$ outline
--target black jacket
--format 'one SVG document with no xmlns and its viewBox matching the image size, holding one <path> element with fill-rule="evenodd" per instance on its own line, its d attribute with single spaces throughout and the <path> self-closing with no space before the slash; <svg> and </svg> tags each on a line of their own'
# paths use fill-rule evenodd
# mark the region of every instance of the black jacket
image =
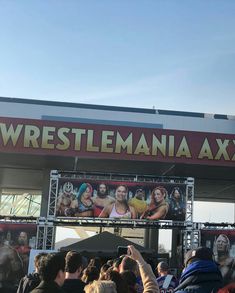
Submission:
<svg viewBox="0 0 235 293">
<path fill-rule="evenodd" d="M 27 275 L 21 279 L 17 290 L 17 293 L 28 293 L 32 291 L 32 290 L 38 286 L 41 281 L 38 273 L 33 273 L 28 275 Z"/>
<path fill-rule="evenodd" d="M 41 281 L 39 285 L 33 290 L 32 289 L 31 293 L 65 293 L 62 289 L 62 288 L 58 286 L 56 282 L 53 281 L 49 282 Z"/>
<path fill-rule="evenodd" d="M 84 288 L 86 284 L 80 280 L 78 279 L 65 279 L 64 283 L 62 287 L 63 290 L 67 293 L 75 293 L 73 292 L 80 293 L 84 293 Z"/>
<path fill-rule="evenodd" d="M 179 293 L 189 292 L 192 293 L 213 293 L 218 291 L 218 289 L 222 287 L 222 276 L 220 272 L 216 263 L 212 261 L 205 261 L 200 260 L 192 263 L 188 266 L 182 274 L 180 280 L 179 285 L 174 292 Z"/>
</svg>

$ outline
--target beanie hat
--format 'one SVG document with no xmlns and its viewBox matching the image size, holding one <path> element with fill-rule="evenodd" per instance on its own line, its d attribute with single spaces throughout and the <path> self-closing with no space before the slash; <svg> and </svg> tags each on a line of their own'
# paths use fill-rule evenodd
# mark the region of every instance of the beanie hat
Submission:
<svg viewBox="0 0 235 293">
<path fill-rule="evenodd" d="M 213 261 L 213 254 L 212 250 L 206 247 L 200 247 L 193 249 L 187 252 L 185 256 L 185 259 L 184 264 L 185 262 L 185 267 L 187 266 L 189 261 L 194 260 L 206 260 Z"/>
</svg>

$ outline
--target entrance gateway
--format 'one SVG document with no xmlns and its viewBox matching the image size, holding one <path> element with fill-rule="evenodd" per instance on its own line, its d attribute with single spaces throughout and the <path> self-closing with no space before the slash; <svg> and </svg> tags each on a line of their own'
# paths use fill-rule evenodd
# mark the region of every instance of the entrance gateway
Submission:
<svg viewBox="0 0 235 293">
<path fill-rule="evenodd" d="M 0 173 L 1 203 L 4 202 L 4 213 L 2 203 L 0 210 L 2 217 L 2 223 L 28 222 L 32 221 L 38 224 L 37 241 L 37 247 L 53 248 L 55 226 L 67 224 L 76 225 L 110 225 L 124 227 L 138 227 L 150 229 L 179 227 L 184 233 L 184 250 L 200 244 L 200 235 L 198 231 L 207 225 L 193 222 L 193 200 L 233 202 L 235 191 L 235 135 L 235 117 L 223 115 L 169 111 L 150 109 L 143 109 L 40 101 L 20 99 L 0 98 Z M 64 218 L 55 214 L 57 196 L 60 190 L 56 190 L 60 180 L 66 176 L 70 179 L 88 179 L 91 175 L 93 180 L 121 180 L 122 174 L 127 174 L 123 182 L 150 183 L 165 183 L 170 195 L 170 183 L 177 185 L 182 179 L 186 187 L 185 197 L 187 193 L 186 217 L 184 221 L 174 221 L 168 220 L 152 221 L 137 219 L 126 220 L 91 218 Z M 25 198 L 30 198 L 28 212 L 23 215 L 17 213 L 15 208 L 19 199 L 19 193 Z M 35 200 L 34 195 L 42 195 L 41 209 L 37 220 L 29 217 L 34 215 L 32 207 Z M 15 199 L 6 211 L 6 197 L 12 195 Z M 146 201 L 148 201 L 149 191 L 146 189 Z M 233 228 L 232 224 L 226 224 L 225 228 Z M 215 228 L 221 227 L 221 223 L 216 223 Z M 132 189 L 128 197 L 134 196 Z M 65 170 L 70 172 L 54 171 L 50 170 Z M 196 191 L 194 195 L 194 186 Z"/>
</svg>

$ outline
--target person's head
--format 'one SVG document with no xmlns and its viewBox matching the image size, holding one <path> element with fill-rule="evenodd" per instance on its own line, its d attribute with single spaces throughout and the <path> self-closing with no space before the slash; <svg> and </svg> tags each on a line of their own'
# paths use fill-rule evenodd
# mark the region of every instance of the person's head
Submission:
<svg viewBox="0 0 235 293">
<path fill-rule="evenodd" d="M 134 291 L 132 290 L 136 291 L 137 279 L 136 275 L 131 271 L 125 270 L 127 271 L 124 271 L 120 274 L 122 279 L 123 279 L 126 284 L 128 285 L 129 291 Z"/>
<path fill-rule="evenodd" d="M 110 268 L 112 267 L 108 264 L 106 263 L 104 264 L 103 264 L 100 270 L 99 280 L 105 280 L 106 278 L 106 273 L 109 268 Z"/>
<path fill-rule="evenodd" d="M 38 254 L 34 257 L 34 261 L 35 271 L 38 272 L 39 272 L 40 264 L 40 263 L 42 259 L 42 258 L 47 256 L 47 253 L 43 252 Z"/>
<path fill-rule="evenodd" d="M 65 260 L 66 266 L 65 264 L 65 269 L 66 273 L 68 273 L 72 274 L 77 273 L 78 277 L 80 276 L 82 269 L 83 265 L 82 262 L 82 258 L 81 254 L 75 251 L 69 251 L 66 255 Z"/>
<path fill-rule="evenodd" d="M 91 198 L 93 189 L 92 190 L 92 186 L 88 183 L 83 183 L 80 187 L 78 191 L 77 198 L 79 200 L 83 199 L 87 199 Z"/>
<path fill-rule="evenodd" d="M 196 261 L 213 261 L 213 254 L 212 250 L 206 247 L 199 247 L 188 251 L 185 256 L 184 261 L 185 267 L 186 267 L 192 263 Z"/>
<path fill-rule="evenodd" d="M 21 245 L 27 245 L 28 243 L 28 236 L 26 232 L 23 231 L 19 233 L 18 240 L 18 244 Z"/>
<path fill-rule="evenodd" d="M 135 198 L 139 199 L 140 200 L 144 200 L 145 196 L 145 192 L 144 189 L 140 188 L 138 188 L 135 193 Z"/>
<path fill-rule="evenodd" d="M 73 184 L 70 182 L 65 182 L 63 186 L 63 194 L 66 196 L 70 196 L 73 192 Z"/>
<path fill-rule="evenodd" d="M 108 193 L 108 188 L 106 184 L 104 183 L 100 183 L 98 186 L 97 193 L 98 197 L 103 198 L 107 197 Z"/>
<path fill-rule="evenodd" d="M 113 270 L 118 271 L 119 273 L 119 268 L 122 261 L 123 257 L 118 257 L 120 258 L 114 259 L 113 264 L 112 268 L 113 266 Z"/>
<path fill-rule="evenodd" d="M 174 187 L 171 193 L 172 198 L 174 198 L 176 200 L 180 200 L 181 199 L 181 195 L 182 193 L 179 187 Z"/>
<path fill-rule="evenodd" d="M 87 284 L 88 284 L 94 281 L 94 280 L 98 280 L 99 278 L 99 270 L 94 266 L 89 266 L 83 271 L 82 280 L 82 281 L 86 283 Z"/>
<path fill-rule="evenodd" d="M 127 186 L 123 185 L 118 185 L 120 186 L 117 186 L 115 193 L 115 197 L 117 201 L 124 202 L 126 202 L 127 198 L 128 190 Z"/>
<path fill-rule="evenodd" d="M 127 256 L 125 256 L 122 260 L 122 262 L 121 262 L 119 270 L 121 274 L 124 271 L 129 270 L 127 271 L 131 271 L 136 275 L 138 275 L 138 265 L 136 261 L 131 258 Z"/>
<path fill-rule="evenodd" d="M 91 259 L 90 260 L 88 266 L 95 266 L 100 272 L 101 265 L 101 261 L 100 257 L 95 257 Z"/>
<path fill-rule="evenodd" d="M 109 268 L 106 273 L 105 276 L 105 280 L 113 281 L 116 285 L 116 287 L 117 293 L 121 293 L 128 292 L 128 287 L 126 283 L 123 278 L 122 278 L 120 273 L 117 271 L 111 269 L 113 268 Z"/>
<path fill-rule="evenodd" d="M 162 261 L 163 262 L 158 263 L 157 267 L 157 271 L 160 276 L 163 276 L 168 274 L 169 268 L 168 264 L 166 262 Z"/>
<path fill-rule="evenodd" d="M 157 186 L 159 187 L 154 188 L 151 194 L 151 198 L 152 202 L 155 202 L 157 204 L 161 203 L 165 198 L 167 194 L 167 192 L 165 188 L 161 186 Z"/>
<path fill-rule="evenodd" d="M 104 281 L 98 280 L 100 281 L 95 281 L 88 285 L 84 288 L 85 293 L 117 293 L 116 286 L 114 282 L 110 281 Z"/>
<path fill-rule="evenodd" d="M 215 249 L 218 254 L 228 254 L 230 250 L 230 242 L 228 236 L 224 234 L 220 234 L 217 238 L 216 241 L 215 245 L 216 245 Z"/>
<path fill-rule="evenodd" d="M 54 281 L 60 286 L 62 286 L 64 282 L 65 276 L 65 262 L 64 255 L 61 253 L 50 253 L 41 259 L 40 263 L 39 274 L 42 280 L 47 282 Z"/>
</svg>

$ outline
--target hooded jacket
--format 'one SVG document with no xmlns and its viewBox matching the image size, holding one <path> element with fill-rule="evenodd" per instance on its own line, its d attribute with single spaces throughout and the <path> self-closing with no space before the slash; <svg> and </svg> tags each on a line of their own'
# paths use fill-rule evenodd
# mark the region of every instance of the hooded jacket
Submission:
<svg viewBox="0 0 235 293">
<path fill-rule="evenodd" d="M 222 277 L 221 273 L 218 268 L 217 264 L 213 261 L 202 260 L 198 260 L 193 262 L 184 270 L 182 274 L 179 282 L 179 286 L 176 288 L 174 292 L 179 293 L 189 292 L 192 293 L 212 293 L 217 292 L 220 287 L 222 287 Z"/>
</svg>

